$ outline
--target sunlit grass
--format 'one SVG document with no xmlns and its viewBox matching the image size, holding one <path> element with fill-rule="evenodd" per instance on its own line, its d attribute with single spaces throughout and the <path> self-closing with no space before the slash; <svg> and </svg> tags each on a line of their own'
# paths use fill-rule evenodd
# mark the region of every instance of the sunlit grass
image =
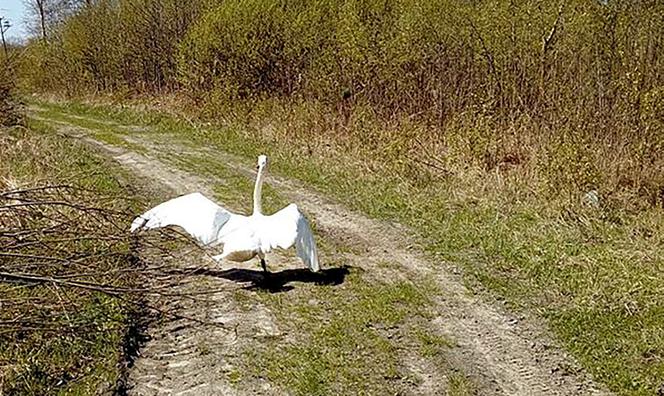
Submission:
<svg viewBox="0 0 664 396">
<path fill-rule="evenodd" d="M 233 127 L 196 127 L 162 114 L 78 104 L 71 108 L 43 104 L 54 112 L 69 111 L 151 126 L 151 132 L 188 141 L 190 146 L 211 148 L 245 157 L 248 164 L 258 153 L 265 152 L 273 158 L 272 172 L 298 179 L 354 208 L 377 218 L 401 221 L 418 232 L 430 253 L 464 269 L 470 284 L 488 290 L 506 300 L 512 308 L 532 310 L 541 315 L 564 344 L 596 378 L 620 394 L 649 395 L 661 386 L 664 370 L 664 279 L 661 275 L 664 271 L 664 215 L 658 207 L 634 209 L 608 197 L 597 207 L 584 206 L 580 197 L 571 200 L 568 195 L 546 197 L 528 190 L 528 184 L 520 180 L 501 179 L 489 174 L 478 174 L 471 168 L 446 178 L 434 178 L 427 184 L 415 183 L 390 165 L 391 158 L 383 158 L 384 166 L 371 169 L 366 165 L 382 159 L 366 158 L 363 162 L 339 152 L 336 157 L 314 155 L 306 157 L 279 142 L 261 140 L 261 136 Z M 313 384 L 298 384 L 305 389 Z"/>
<path fill-rule="evenodd" d="M 50 394 L 86 395 L 113 390 L 121 371 L 119 363 L 122 358 L 122 345 L 131 314 L 131 308 L 117 299 L 102 293 L 88 293 L 71 290 L 59 289 L 57 285 L 45 284 L 19 286 L 11 283 L 0 283 L 0 287 L 5 313 L 23 309 L 31 316 L 43 315 L 44 330 L 27 328 L 23 331 L 3 331 L 0 337 L 0 393 L 41 395 Z M 38 185 L 65 183 L 93 191 L 104 201 L 108 208 L 126 206 L 133 193 L 125 189 L 129 174 L 77 141 L 59 136 L 48 123 L 29 119 L 27 127 L 4 130 L 0 152 L 0 184 L 8 182 L 8 188 L 29 188 Z M 60 243 L 58 249 L 73 255 L 100 253 L 105 248 L 84 242 Z M 39 302 L 31 304 L 29 299 L 45 299 L 48 304 L 55 304 L 51 299 L 61 299 L 63 312 L 53 312 L 40 306 Z M 130 264 L 120 256 L 110 260 L 100 256 L 98 263 L 100 270 L 107 264 L 116 267 Z M 50 267 L 50 271 L 67 272 L 69 268 Z M 116 282 L 131 282 L 128 278 Z M 2 320 L 6 325 L 12 321 Z M 117 202 L 107 197 L 116 197 Z"/>
</svg>

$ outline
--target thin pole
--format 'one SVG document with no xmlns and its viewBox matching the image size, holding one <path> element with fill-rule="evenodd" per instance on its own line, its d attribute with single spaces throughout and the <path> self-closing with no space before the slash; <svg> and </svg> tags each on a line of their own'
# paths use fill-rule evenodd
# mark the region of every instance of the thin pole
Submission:
<svg viewBox="0 0 664 396">
<path fill-rule="evenodd" d="M 0 35 L 2 39 L 2 43 L 5 56 L 6 59 L 8 59 L 8 52 L 7 48 L 4 34 L 5 32 L 9 27 L 8 25 L 6 29 L 4 25 L 3 24 L 3 20 L 7 20 L 2 17 L 0 17 Z"/>
</svg>

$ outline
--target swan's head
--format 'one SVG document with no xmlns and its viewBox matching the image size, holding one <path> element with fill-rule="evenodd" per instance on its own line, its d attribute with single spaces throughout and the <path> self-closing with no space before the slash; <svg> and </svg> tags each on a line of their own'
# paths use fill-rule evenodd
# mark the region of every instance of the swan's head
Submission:
<svg viewBox="0 0 664 396">
<path fill-rule="evenodd" d="M 258 158 L 257 166 L 257 170 L 260 170 L 265 169 L 268 163 L 268 160 L 266 155 L 259 155 Z"/>
</svg>

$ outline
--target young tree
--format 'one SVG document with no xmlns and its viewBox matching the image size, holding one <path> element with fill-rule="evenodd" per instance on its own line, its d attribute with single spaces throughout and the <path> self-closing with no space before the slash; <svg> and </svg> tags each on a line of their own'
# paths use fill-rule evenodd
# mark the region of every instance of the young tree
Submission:
<svg viewBox="0 0 664 396">
<path fill-rule="evenodd" d="M 42 40 L 46 41 L 52 30 L 66 21 L 66 19 L 72 15 L 83 6 L 91 5 L 93 0 L 24 0 L 28 13 L 30 19 L 32 23 L 31 29 L 35 35 L 39 36 Z"/>
<path fill-rule="evenodd" d="M 38 34 L 42 40 L 46 41 L 47 36 L 46 29 L 46 16 L 47 14 L 46 10 L 49 4 L 49 0 L 25 0 L 24 4 L 25 4 L 29 14 L 32 20 L 33 25 L 33 29 L 39 32 Z"/>
</svg>

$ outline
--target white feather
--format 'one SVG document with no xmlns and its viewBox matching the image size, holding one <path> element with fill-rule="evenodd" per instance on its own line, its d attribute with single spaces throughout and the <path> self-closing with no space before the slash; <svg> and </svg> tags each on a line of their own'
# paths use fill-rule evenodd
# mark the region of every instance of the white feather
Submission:
<svg viewBox="0 0 664 396">
<path fill-rule="evenodd" d="M 291 204 L 273 215 L 264 217 L 262 223 L 260 234 L 261 246 L 268 251 L 277 247 L 287 249 L 295 245 L 297 254 L 306 265 L 310 269 L 315 272 L 319 270 L 319 266 L 315 242 L 313 237 L 313 233 L 307 220 L 295 204 Z"/>
<path fill-rule="evenodd" d="M 131 224 L 131 233 L 141 229 L 151 229 L 169 226 L 180 226 L 203 245 L 210 245 L 218 240 L 220 232 L 232 217 L 239 216 L 231 213 L 199 193 L 192 193 L 165 202 L 140 215 Z"/>
<path fill-rule="evenodd" d="M 295 204 L 291 204 L 274 214 L 267 217 L 261 213 L 261 190 L 264 172 L 267 165 L 267 157 L 259 156 L 259 170 L 254 191 L 254 213 L 250 216 L 239 215 L 230 212 L 199 193 L 188 194 L 165 202 L 139 216 L 132 222 L 131 232 L 168 226 L 180 226 L 203 245 L 209 246 L 224 244 L 222 255 L 214 257 L 236 261 L 246 261 L 258 255 L 262 259 L 267 253 L 276 248 L 287 249 L 295 245 L 298 256 L 310 270 L 316 272 L 320 270 L 314 236 L 307 220 Z"/>
</svg>

